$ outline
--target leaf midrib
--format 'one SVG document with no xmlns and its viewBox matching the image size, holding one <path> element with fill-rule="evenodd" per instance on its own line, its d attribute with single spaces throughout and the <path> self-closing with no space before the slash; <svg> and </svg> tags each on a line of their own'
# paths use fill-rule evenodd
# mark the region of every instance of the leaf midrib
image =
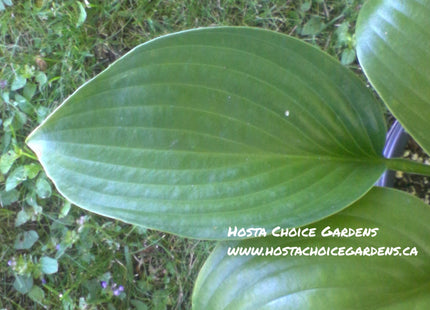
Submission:
<svg viewBox="0 0 430 310">
<path fill-rule="evenodd" d="M 167 153 L 206 154 L 228 156 L 244 158 L 244 157 L 249 158 L 251 157 L 259 159 L 296 159 L 324 161 L 343 162 L 355 163 L 371 165 L 379 165 L 385 163 L 385 159 L 381 156 L 358 157 L 350 156 L 344 156 L 314 155 L 288 154 L 274 153 L 275 152 L 256 153 L 230 152 L 211 152 L 199 151 L 179 150 L 163 149 L 145 148 L 125 146 L 120 146 L 105 144 L 70 142 L 65 142 L 65 141 L 49 139 L 50 140 L 38 139 L 29 142 L 30 147 L 40 141 L 45 141 L 49 143 L 54 142 L 57 144 L 64 144 L 79 145 L 89 147 L 115 148 L 127 150 L 133 150 L 155 152 Z"/>
</svg>

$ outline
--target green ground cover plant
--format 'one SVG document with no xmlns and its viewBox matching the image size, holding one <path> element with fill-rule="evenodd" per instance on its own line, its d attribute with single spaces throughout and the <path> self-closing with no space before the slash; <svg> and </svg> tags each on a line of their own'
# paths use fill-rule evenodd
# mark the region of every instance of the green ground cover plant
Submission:
<svg viewBox="0 0 430 310">
<path fill-rule="evenodd" d="M 293 3 L 277 1 L 226 1 L 202 3 L 171 1 L 58 2 L 30 2 L 12 6 L 13 14 L 2 15 L 2 38 L 5 43 L 2 61 L 2 124 L 4 131 L 2 138 L 2 219 L 6 224 L 2 236 L 5 240 L 2 250 L 4 277 L 1 294 L 3 307 L 48 307 L 70 309 L 116 308 L 157 309 L 187 309 L 191 307 L 190 294 L 197 271 L 214 243 L 193 241 L 100 217 L 74 207 L 57 192 L 33 154 L 23 143 L 31 128 L 41 123 L 52 110 L 86 80 L 94 76 L 126 51 L 138 44 L 163 34 L 199 26 L 232 25 L 255 26 L 295 35 L 337 57 L 344 64 L 355 70 L 355 37 L 351 35 L 361 1 L 302 1 Z M 327 213 L 327 205 L 321 204 L 316 212 L 309 203 L 309 216 L 297 214 L 292 226 L 307 224 L 337 211 L 359 198 L 373 183 L 389 162 L 378 157 L 384 142 L 384 124 L 379 105 L 353 74 L 317 50 L 296 40 L 266 31 L 231 28 L 212 29 L 186 32 L 153 41 L 140 48 L 146 56 L 155 47 L 168 53 L 152 53 L 154 67 L 167 59 L 175 59 L 179 63 L 200 60 L 210 54 L 213 64 L 212 71 L 201 72 L 203 81 L 210 72 L 233 81 L 241 58 L 234 54 L 211 54 L 209 49 L 194 49 L 191 59 L 179 51 L 181 45 L 190 43 L 211 46 L 211 37 L 226 31 L 217 37 L 228 48 L 236 42 L 227 36 L 245 36 L 247 30 L 267 43 L 276 40 L 292 52 L 310 53 L 335 76 L 347 80 L 347 90 L 356 89 L 349 96 L 358 95 L 363 111 L 351 113 L 351 105 L 345 99 L 333 107 L 340 108 L 340 125 L 334 126 L 335 137 L 344 135 L 345 130 L 354 137 L 359 137 L 353 151 L 347 141 L 328 145 L 328 149 L 343 156 L 358 150 L 357 160 L 344 160 L 344 172 L 362 174 L 362 182 L 351 188 Z M 93 190 L 96 183 L 85 184 L 82 178 L 64 173 L 64 168 L 51 168 L 61 160 L 53 151 L 70 152 L 81 165 L 71 166 L 73 171 L 87 172 L 92 168 L 81 163 L 101 157 L 90 157 L 102 151 L 95 148 L 88 158 L 77 158 L 77 147 L 67 148 L 58 140 L 82 143 L 66 133 L 70 122 L 55 122 L 67 115 L 67 103 L 28 139 L 49 174 L 55 180 L 57 188 L 73 202 L 94 211 L 134 223 L 139 213 L 110 213 L 103 208 L 96 210 L 97 203 L 118 198 L 98 199 L 87 206 L 88 197 L 81 190 L 73 192 L 73 184 L 61 184 L 61 179 L 74 182 Z M 240 300 L 253 301 L 246 295 L 239 298 L 243 288 L 236 278 L 251 278 L 253 268 L 246 268 L 247 258 L 225 257 L 225 245 L 219 245 L 211 256 L 198 279 L 194 296 L 194 308 L 199 309 L 224 305 L 247 308 Z M 192 215 L 183 219 L 167 212 L 167 217 L 144 215 L 144 220 L 153 218 L 151 223 L 138 222 L 146 226 L 197 238 L 219 239 L 225 237 L 228 221 L 221 226 L 212 218 L 214 225 L 192 219 Z M 121 72 L 127 65 L 131 68 L 140 62 L 138 48 L 67 99 L 72 117 L 80 100 L 97 94 L 90 87 L 96 83 L 122 87 Z M 364 222 L 380 218 L 381 229 L 390 229 L 390 218 L 380 217 L 394 199 L 415 208 L 414 216 L 424 220 L 428 213 L 423 205 L 398 193 L 372 190 L 364 201 L 347 213 L 371 207 L 371 203 L 392 195 L 376 214 L 366 212 L 369 216 Z M 265 154 L 254 143 L 266 146 L 271 144 L 258 130 L 242 142 L 251 161 L 243 166 L 255 172 L 283 165 L 281 156 L 273 157 L 274 149 Z M 423 281 L 411 266 L 426 266 L 421 257 L 412 261 L 402 261 L 402 284 L 391 286 L 381 298 L 394 291 L 408 292 L 407 288 Z M 203 198 L 192 188 L 193 174 L 185 178 L 177 174 L 177 183 L 184 179 L 190 190 L 170 189 L 167 196 L 179 198 L 183 195 L 197 199 Z M 125 127 L 124 119 L 133 120 L 134 113 L 124 114 L 120 110 L 97 119 L 118 127 Z M 427 225 L 410 226 L 406 212 L 402 231 L 412 236 L 412 240 L 425 240 Z M 173 66 L 164 71 L 150 70 L 145 73 L 163 85 L 163 77 L 170 76 L 189 78 L 180 67 L 172 71 Z M 224 105 L 235 116 L 234 111 L 243 113 L 241 96 L 227 89 Z M 179 159 L 175 156 L 158 160 L 160 170 L 176 168 L 163 166 L 167 163 L 190 162 L 194 165 L 205 164 L 205 160 L 194 157 Z M 143 190 L 130 183 L 127 187 L 125 201 L 115 202 L 116 206 L 133 206 L 133 194 Z M 173 140 L 166 134 L 164 141 L 171 150 L 180 149 L 190 140 L 186 135 Z M 265 259 L 250 259 L 249 264 L 270 266 L 261 275 L 274 268 L 285 266 L 279 258 L 269 265 Z M 320 81 L 318 94 L 327 100 L 335 90 L 329 86 L 332 80 Z M 165 102 L 169 102 L 169 91 L 147 88 L 149 99 L 165 95 Z M 254 109 L 243 114 L 251 120 L 259 113 L 275 126 L 277 120 Z M 371 266 L 392 271 L 395 260 L 385 259 Z M 221 279 L 228 279 L 229 293 L 212 291 Z M 199 130 L 213 121 L 195 110 L 191 111 L 200 117 Z M 107 171 L 132 179 L 137 175 L 110 167 Z M 281 111 L 284 118 L 294 119 L 296 110 L 286 107 Z M 185 119 L 185 114 L 177 113 L 169 118 L 175 126 Z M 362 268 L 363 260 L 348 260 L 344 267 Z M 216 102 L 216 94 L 203 91 L 194 97 L 203 103 L 209 93 Z M 120 157 L 111 155 L 110 159 L 131 159 L 134 150 L 128 149 Z M 99 187 L 117 195 L 118 186 L 105 183 Z M 234 273 L 222 267 L 227 266 L 245 266 L 243 273 Z M 341 122 L 346 119 L 367 122 L 354 127 Z M 148 115 L 149 122 L 162 120 L 153 109 Z M 270 75 L 261 59 L 254 59 L 264 74 Z M 231 151 L 237 146 L 224 144 L 226 140 L 214 144 Z M 229 87 L 228 83 L 214 78 L 215 87 Z M 424 167 L 405 164 L 403 168 L 423 171 Z M 195 78 L 199 72 L 191 67 L 184 70 Z M 296 142 L 297 149 L 312 154 L 306 146 Z M 205 193 L 223 193 L 223 188 L 211 188 Z M 74 131 L 86 123 L 84 117 L 75 124 Z M 117 96 L 132 101 L 133 92 Z M 79 139 L 103 136 L 81 133 Z M 372 286 L 377 289 L 386 284 L 386 278 Z M 111 96 L 105 102 L 114 104 L 121 101 Z M 180 100 L 189 100 L 190 93 L 184 91 Z M 375 243 L 383 245 L 390 238 L 382 237 Z M 247 62 L 239 68 L 250 68 L 249 76 L 255 75 Z M 224 162 L 224 158 L 214 156 L 213 163 Z M 415 293 L 415 297 L 424 297 L 420 302 L 425 303 L 426 294 Z M 157 172 L 153 177 L 162 182 L 163 175 Z M 297 152 L 297 157 L 305 163 L 304 153 Z M 166 195 L 144 189 L 148 195 Z M 27 22 L 14 24 L 19 15 Z M 23 41 L 31 48 L 23 54 Z M 236 90 L 249 88 L 244 81 Z M 280 294 L 273 285 L 269 285 L 273 294 Z M 142 77 L 138 75 L 132 81 L 140 84 Z M 84 109 L 79 112 L 91 116 L 92 111 Z M 283 57 L 275 48 L 275 60 Z M 145 140 L 146 145 L 163 139 Z M 228 158 L 239 164 L 243 158 Z M 334 168 L 328 164 L 322 175 Z M 127 136 L 119 133 L 123 142 L 127 143 Z M 299 169 L 297 162 L 287 170 Z M 249 44 L 247 48 L 254 52 L 258 49 Z M 404 162 L 392 161 L 395 168 Z M 365 167 L 364 161 L 372 162 L 371 167 Z M 340 220 L 335 216 L 329 218 L 335 223 Z M 381 302 L 375 297 L 366 302 Z M 280 97 L 269 98 L 276 104 Z M 92 177 L 100 177 L 96 168 Z M 199 141 L 197 148 L 208 145 Z M 220 69 L 227 72 L 227 76 L 219 74 Z M 298 73 L 307 76 L 306 68 Z M 36 26 L 41 34 L 34 36 Z M 269 161 L 262 165 L 262 156 Z M 366 120 L 364 115 L 376 115 Z M 91 121 L 92 125 L 107 125 Z M 118 165 L 126 168 L 126 161 Z M 306 183 L 306 178 L 295 183 Z"/>
</svg>

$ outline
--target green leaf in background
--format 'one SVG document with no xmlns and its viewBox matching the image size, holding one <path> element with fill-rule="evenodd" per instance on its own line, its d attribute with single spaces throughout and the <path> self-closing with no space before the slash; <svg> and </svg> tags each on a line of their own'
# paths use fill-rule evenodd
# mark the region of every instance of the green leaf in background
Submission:
<svg viewBox="0 0 430 310">
<path fill-rule="evenodd" d="M 15 202 L 19 199 L 19 192 L 15 190 L 12 190 L 8 191 L 0 191 L 0 207 L 5 207 Z"/>
<path fill-rule="evenodd" d="M 18 167 L 11 171 L 6 180 L 5 185 L 5 189 L 6 191 L 10 191 L 23 182 L 27 179 L 27 172 L 24 166 L 18 166 Z"/>
<path fill-rule="evenodd" d="M 39 238 L 39 237 L 36 231 L 32 230 L 24 232 L 18 234 L 15 241 L 14 246 L 15 249 L 19 250 L 23 250 L 30 249 L 35 243 Z"/>
<path fill-rule="evenodd" d="M 344 65 L 348 65 L 354 62 L 356 57 L 356 55 L 355 50 L 351 49 L 346 49 L 342 52 L 341 57 L 341 63 Z"/>
<path fill-rule="evenodd" d="M 35 194 L 34 192 L 26 196 L 25 202 L 30 206 L 33 208 L 35 214 L 38 214 L 42 212 L 43 211 L 42 207 L 38 205 L 36 196 L 36 192 Z"/>
<path fill-rule="evenodd" d="M 41 176 L 37 179 L 36 184 L 36 193 L 41 199 L 45 199 L 50 197 L 52 193 L 51 185 L 50 184 L 47 179 L 43 176 Z"/>
<path fill-rule="evenodd" d="M 321 17 L 317 16 L 312 16 L 310 19 L 303 27 L 301 34 L 305 36 L 308 35 L 316 35 L 320 33 L 324 28 L 325 24 L 323 22 Z"/>
<path fill-rule="evenodd" d="M 75 3 L 77 3 L 79 10 L 79 16 L 76 25 L 76 27 L 80 27 L 85 21 L 87 16 L 85 9 L 82 3 L 78 1 Z"/>
<path fill-rule="evenodd" d="M 58 263 L 56 259 L 44 256 L 40 258 L 41 269 L 44 274 L 52 274 L 57 272 L 58 270 Z"/>
<path fill-rule="evenodd" d="M 305 12 L 311 9 L 312 3 L 312 1 L 306 1 L 305 3 L 304 1 L 300 7 L 300 10 L 303 12 Z"/>
<path fill-rule="evenodd" d="M 40 106 L 36 108 L 37 120 L 38 124 L 40 124 L 49 114 L 49 108 L 42 106 Z"/>
<path fill-rule="evenodd" d="M 270 31 L 251 28 L 222 27 L 193 30 L 160 37 L 138 47 L 119 60 L 68 98 L 27 140 L 28 145 L 34 150 L 48 175 L 62 194 L 74 204 L 96 213 L 152 228 L 185 236 L 206 239 L 226 239 L 229 226 L 271 227 L 275 224 L 290 227 L 308 224 L 340 211 L 366 193 L 385 169 L 381 155 L 385 140 L 385 126 L 380 107 L 364 84 L 351 72 L 334 59 L 315 48 L 294 38 Z"/>
<path fill-rule="evenodd" d="M 31 215 L 25 210 L 24 209 L 20 211 L 17 214 L 15 221 L 15 227 L 18 227 L 22 225 L 27 222 L 27 221 L 31 219 Z"/>
<path fill-rule="evenodd" d="M 345 210 L 331 217 L 309 226 L 316 229 L 316 237 L 272 237 L 251 239 L 240 242 L 222 243 L 215 249 L 203 267 L 197 279 L 193 295 L 193 309 L 219 310 L 288 309 L 329 309 L 333 310 L 356 309 L 428 309 L 430 304 L 430 225 L 430 207 L 417 198 L 396 190 L 381 188 L 373 188 L 367 195 Z M 412 253 L 411 248 L 416 247 L 418 254 L 411 256 L 274 256 L 227 256 L 228 246 L 281 248 L 292 247 L 306 248 L 327 247 L 333 248 L 400 247 L 399 253 Z M 379 228 L 375 237 L 321 237 L 321 233 L 328 225 L 333 232 L 336 228 L 342 229 Z"/>
<path fill-rule="evenodd" d="M 26 99 L 30 101 L 34 95 L 37 89 L 37 88 L 36 84 L 32 83 L 27 83 L 24 88 L 23 90 L 23 94 Z"/>
<path fill-rule="evenodd" d="M 11 86 L 11 90 L 14 91 L 20 89 L 24 87 L 27 81 L 28 80 L 24 77 L 20 75 L 16 75 L 13 81 Z"/>
<path fill-rule="evenodd" d="M 148 310 L 148 307 L 142 302 L 138 300 L 134 299 L 132 301 L 131 299 L 131 303 L 136 309 L 137 310 Z"/>
<path fill-rule="evenodd" d="M 13 129 L 16 131 L 21 130 L 24 125 L 27 121 L 27 115 L 24 113 L 20 111 L 16 111 L 14 114 L 12 125 Z"/>
<path fill-rule="evenodd" d="M 17 102 L 18 106 L 22 112 L 23 112 L 30 115 L 34 112 L 35 109 L 33 105 L 24 97 L 18 94 L 16 94 L 15 97 L 15 101 Z"/>
<path fill-rule="evenodd" d="M 5 103 L 10 103 L 10 96 L 9 92 L 2 92 L 1 97 Z"/>
<path fill-rule="evenodd" d="M 63 205 L 60 211 L 58 218 L 63 218 L 67 216 L 71 208 L 71 203 L 69 201 L 65 200 Z"/>
<path fill-rule="evenodd" d="M 35 75 L 35 79 L 38 84 L 39 84 L 39 88 L 46 84 L 47 82 L 47 78 L 46 74 L 40 71 Z"/>
<path fill-rule="evenodd" d="M 45 295 L 44 291 L 38 286 L 33 286 L 29 292 L 28 295 L 30 298 L 36 302 L 41 303 L 44 301 Z"/>
<path fill-rule="evenodd" d="M 12 6 L 13 4 L 11 0 L 2 0 L 4 4 L 8 6 Z"/>
<path fill-rule="evenodd" d="M 21 276 L 17 275 L 16 277 L 15 275 L 15 280 L 13 286 L 16 290 L 22 294 L 25 294 L 29 292 L 33 286 L 33 278 L 30 276 Z"/>
<path fill-rule="evenodd" d="M 17 159 L 21 156 L 17 154 L 12 150 L 10 150 L 2 155 L 1 154 L 0 161 L 0 171 L 2 174 L 6 174 L 12 166 L 16 159 Z"/>
<path fill-rule="evenodd" d="M 357 52 L 360 63 L 367 77 L 393 114 L 426 152 L 430 154 L 430 21 L 430 1 L 418 0 L 405 1 L 401 0 L 384 1 L 380 0 L 367 1 L 360 12 L 357 24 Z"/>
<path fill-rule="evenodd" d="M 26 171 L 26 176 L 27 174 L 28 179 L 32 179 L 36 177 L 40 171 L 41 170 L 41 166 L 38 164 L 32 163 L 30 164 L 24 166 L 24 167 Z"/>
</svg>

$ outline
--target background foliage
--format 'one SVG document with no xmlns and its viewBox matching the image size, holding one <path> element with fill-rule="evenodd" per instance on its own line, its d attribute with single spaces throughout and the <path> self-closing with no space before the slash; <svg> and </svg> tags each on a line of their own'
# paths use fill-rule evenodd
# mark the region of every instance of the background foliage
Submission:
<svg viewBox="0 0 430 310">
<path fill-rule="evenodd" d="M 187 240 L 125 224 L 91 214 L 72 206 L 61 198 L 43 172 L 35 157 L 24 145 L 24 139 L 47 115 L 78 87 L 136 45 L 163 34 L 201 26 L 230 25 L 262 27 L 298 37 L 326 51 L 360 74 L 355 58 L 354 25 L 362 0 L 251 1 L 229 0 L 207 1 L 178 0 L 62 1 L 35 0 L 13 1 L 2 0 L 0 4 L 0 255 L 0 308 L 13 309 L 185 309 L 190 308 L 190 296 L 195 277 L 202 263 L 213 247 L 212 243 Z"/>
</svg>

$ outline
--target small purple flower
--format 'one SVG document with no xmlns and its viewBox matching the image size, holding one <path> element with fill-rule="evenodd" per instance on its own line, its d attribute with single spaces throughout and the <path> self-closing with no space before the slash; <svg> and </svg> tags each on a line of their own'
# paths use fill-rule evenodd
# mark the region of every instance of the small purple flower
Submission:
<svg viewBox="0 0 430 310">
<path fill-rule="evenodd" d="M 0 89 L 2 89 L 6 88 L 7 84 L 7 80 L 0 80 Z"/>
<path fill-rule="evenodd" d="M 117 285 L 117 283 L 113 283 L 110 285 L 110 289 L 108 291 L 109 294 L 113 294 L 113 296 L 119 296 L 123 291 L 124 293 L 124 286 L 122 285 Z M 108 282 L 106 281 L 100 281 L 100 284 L 103 289 L 106 289 L 108 286 Z"/>
<path fill-rule="evenodd" d="M 15 267 L 17 263 L 14 257 L 10 260 L 8 260 L 7 264 L 9 265 L 7 266 L 14 267 Z"/>
<path fill-rule="evenodd" d="M 112 284 L 112 291 L 114 296 L 119 296 L 121 292 L 125 291 L 124 290 L 124 287 L 121 285 L 120 284 L 117 288 L 117 284 L 115 282 L 113 286 Z"/>
<path fill-rule="evenodd" d="M 46 282 L 45 278 L 42 277 L 41 280 L 42 284 L 46 284 Z"/>
<path fill-rule="evenodd" d="M 56 248 L 57 251 L 61 250 L 60 249 L 60 244 L 57 244 L 55 248 Z"/>
<path fill-rule="evenodd" d="M 76 220 L 76 223 L 81 226 L 85 223 L 86 218 L 85 216 L 81 216 L 80 218 Z"/>
<path fill-rule="evenodd" d="M 100 284 L 103 289 L 105 289 L 107 286 L 107 282 L 105 281 L 101 281 Z"/>
</svg>

